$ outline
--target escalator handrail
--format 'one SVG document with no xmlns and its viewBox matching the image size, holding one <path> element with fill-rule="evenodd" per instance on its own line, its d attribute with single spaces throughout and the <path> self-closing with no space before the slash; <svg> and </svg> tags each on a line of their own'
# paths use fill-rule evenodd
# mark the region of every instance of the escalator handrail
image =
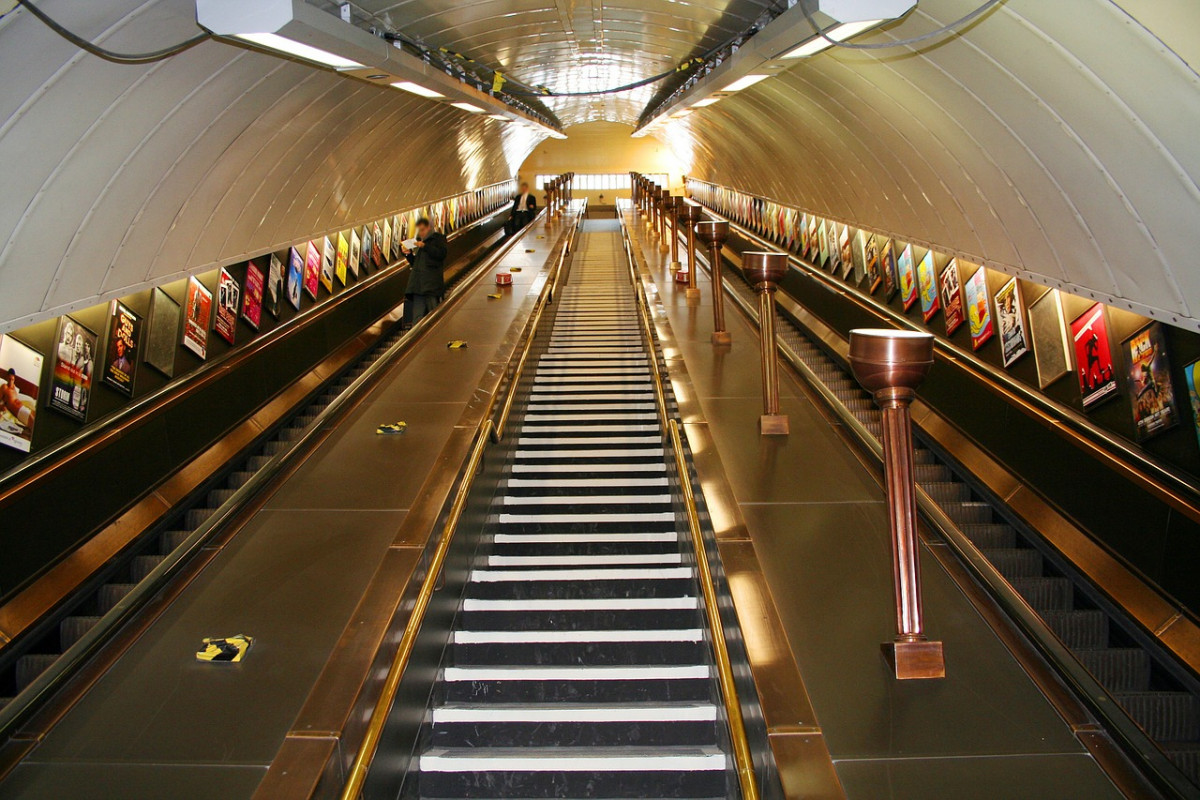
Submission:
<svg viewBox="0 0 1200 800">
<path fill-rule="evenodd" d="M 1136 754 L 1136 759 L 1156 784 L 1182 798 L 1195 797 L 1195 787 L 1121 707 L 1112 696 L 1080 662 L 1040 615 L 979 550 L 922 486 L 917 486 L 917 503 L 923 521 L 941 537 L 984 585 L 1006 615 L 1013 620 L 1039 653 L 1046 659 L 1078 698 L 1102 720 L 1107 730 L 1119 740 L 1127 753 Z M 853 438 L 882 465 L 883 445 L 792 348 L 781 339 L 778 344 L 779 352 L 789 364 L 821 398 Z M 752 325 L 758 326 L 757 309 L 737 292 L 725 290 Z"/>
<path fill-rule="evenodd" d="M 356 800 L 360 797 L 409 662 L 429 604 L 439 585 L 443 567 L 486 449 L 491 442 L 500 440 L 492 414 L 501 393 L 507 391 L 503 415 L 505 419 L 523 372 L 529 349 L 553 284 L 548 274 L 524 333 L 526 344 L 507 383 L 498 384 L 491 394 L 474 437 L 471 451 L 464 472 L 458 482 L 447 518 L 444 525 L 378 698 L 367 722 L 362 742 L 356 753 L 340 795 L 343 800 Z M 572 241 L 583 214 L 579 213 L 563 241 L 560 254 L 552 273 L 561 267 L 568 245 Z M 509 366 L 514 361 L 510 355 Z"/>
<path fill-rule="evenodd" d="M 0 709 L 0 742 L 11 737 L 18 725 L 65 684 L 78 669 L 104 646 L 112 635 L 150 601 L 207 542 L 251 504 L 256 496 L 320 436 L 324 428 L 335 420 L 343 409 L 350 407 L 367 388 L 420 340 L 448 307 L 517 242 L 516 236 L 486 258 L 448 292 L 446 299 L 437 309 L 414 325 L 410 333 L 396 342 L 317 415 L 301 436 L 276 453 L 201 524 L 90 628 L 78 641 L 65 651 L 21 692 Z"/>
<path fill-rule="evenodd" d="M 651 329 L 649 301 L 639 277 L 623 215 L 621 217 L 622 236 L 638 307 L 642 333 L 649 351 L 654 391 L 664 434 L 671 445 L 688 524 L 714 657 L 742 800 L 759 800 L 760 794 L 750 745 L 736 685 L 736 680 L 721 619 L 718 593 L 715 585 L 678 421 L 669 417 L 664 385 L 658 363 L 656 343 Z"/>
</svg>

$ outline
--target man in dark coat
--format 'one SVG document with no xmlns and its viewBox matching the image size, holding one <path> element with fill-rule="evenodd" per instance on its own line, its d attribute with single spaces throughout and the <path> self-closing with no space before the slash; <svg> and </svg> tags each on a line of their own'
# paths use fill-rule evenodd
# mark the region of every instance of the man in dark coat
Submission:
<svg viewBox="0 0 1200 800">
<path fill-rule="evenodd" d="M 417 223 L 417 238 L 403 242 L 403 251 L 411 267 L 408 284 L 406 289 L 405 320 L 406 327 L 414 324 L 434 308 L 445 292 L 444 275 L 444 264 L 447 252 L 447 239 L 442 233 L 433 230 L 428 219 L 422 217 Z"/>
<path fill-rule="evenodd" d="M 514 197 L 509 221 L 506 227 L 511 235 L 532 221 L 537 212 L 537 197 L 531 192 L 528 183 L 522 183 L 518 194 Z"/>
</svg>

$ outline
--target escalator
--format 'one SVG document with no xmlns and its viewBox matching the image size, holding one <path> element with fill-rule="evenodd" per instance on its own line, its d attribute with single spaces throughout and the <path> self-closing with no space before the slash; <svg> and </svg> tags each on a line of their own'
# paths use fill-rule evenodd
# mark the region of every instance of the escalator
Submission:
<svg viewBox="0 0 1200 800">
<path fill-rule="evenodd" d="M 557 302 L 552 330 L 540 338 L 528 378 L 515 385 L 519 413 L 479 546 L 468 568 L 464 591 L 431 691 L 424 722 L 401 792 L 401 797 L 444 798 L 487 797 L 669 797 L 712 798 L 741 796 L 695 554 L 655 390 L 659 355 L 648 350 L 618 226 L 605 221 L 586 222 L 567 285 Z M 363 797 L 385 796 L 369 783 Z"/>
</svg>

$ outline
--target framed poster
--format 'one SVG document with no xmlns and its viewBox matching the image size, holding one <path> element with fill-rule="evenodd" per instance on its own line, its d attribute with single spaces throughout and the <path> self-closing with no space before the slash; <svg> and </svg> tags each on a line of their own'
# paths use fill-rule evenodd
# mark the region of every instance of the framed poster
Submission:
<svg viewBox="0 0 1200 800">
<path fill-rule="evenodd" d="M 839 255 L 840 265 L 842 269 L 842 278 L 848 280 L 855 266 L 853 252 L 852 239 L 848 225 L 842 225 L 840 231 L 839 240 Z"/>
<path fill-rule="evenodd" d="M 366 269 L 372 265 L 372 236 L 369 226 L 364 225 L 362 230 L 361 241 L 361 250 L 360 267 Z"/>
<path fill-rule="evenodd" d="M 40 353 L 7 334 L 0 336 L 0 377 L 3 381 L 0 391 L 0 443 L 26 453 L 30 452 L 36 416 L 44 356 Z"/>
<path fill-rule="evenodd" d="M 349 246 L 349 259 L 348 264 L 350 272 L 357 278 L 359 274 L 359 270 L 361 253 L 361 240 L 357 232 L 352 229 L 350 233 Z"/>
<path fill-rule="evenodd" d="M 336 262 L 336 248 L 334 243 L 329 236 L 324 236 L 322 242 L 322 254 L 320 274 L 320 282 L 325 288 L 328 293 L 332 294 L 334 285 L 334 274 Z"/>
<path fill-rule="evenodd" d="M 194 276 L 190 275 L 185 296 L 185 317 L 182 344 L 202 359 L 206 358 L 206 351 L 212 302 L 212 293 Z"/>
<path fill-rule="evenodd" d="M 400 256 L 400 243 L 404 237 L 402 234 L 402 224 L 400 214 L 393 217 L 391 225 L 390 260 L 395 262 Z"/>
<path fill-rule="evenodd" d="M 95 357 L 98 339 L 98 335 L 69 316 L 64 316 L 59 319 L 51 376 L 50 393 L 47 405 L 80 422 L 86 419 L 95 368 Z"/>
<path fill-rule="evenodd" d="M 384 261 L 389 262 L 395 258 L 393 254 L 393 232 L 390 220 L 385 219 L 382 229 L 382 251 L 384 255 Z"/>
<path fill-rule="evenodd" d="M 116 299 L 110 303 L 105 366 L 102 377 L 105 384 L 130 397 L 133 395 L 136 372 L 136 355 L 139 346 L 142 322 L 141 317 Z"/>
<path fill-rule="evenodd" d="M 1184 367 L 1184 372 L 1192 414 L 1194 432 L 1200 441 L 1200 360 L 1196 360 Z"/>
<path fill-rule="evenodd" d="M 880 272 L 883 283 L 884 299 L 890 301 L 895 295 L 899 289 L 899 282 L 897 274 L 897 265 L 892 240 L 884 238 L 879 246 L 880 258 Z"/>
<path fill-rule="evenodd" d="M 1125 340 L 1122 345 L 1127 362 L 1128 376 L 1132 410 L 1137 440 L 1142 441 L 1175 426 L 1178 422 L 1179 413 L 1173 388 L 1163 326 L 1158 322 L 1153 322 Z"/>
<path fill-rule="evenodd" d="M 283 264 L 277 255 L 272 253 L 270 257 L 264 296 L 264 306 L 273 317 L 278 319 L 281 305 L 281 299 L 284 291 L 283 280 Z"/>
<path fill-rule="evenodd" d="M 235 344 L 236 330 L 236 323 L 241 297 L 241 288 L 235 278 L 224 268 L 220 269 L 215 314 L 214 331 L 231 345 Z"/>
<path fill-rule="evenodd" d="M 965 300 L 973 349 L 978 351 L 994 334 L 994 327 L 987 290 L 987 269 L 981 266 L 965 284 Z"/>
<path fill-rule="evenodd" d="M 836 276 L 841 265 L 840 231 L 837 223 L 830 221 L 828 225 L 829 271 Z"/>
<path fill-rule="evenodd" d="M 304 278 L 305 261 L 296 247 L 290 247 L 289 254 L 286 289 L 289 303 L 298 311 L 301 306 L 301 295 Z"/>
<path fill-rule="evenodd" d="M 339 232 L 337 236 L 337 246 L 335 266 L 335 275 L 344 287 L 347 283 L 347 273 L 349 257 L 349 243 L 344 233 Z"/>
<path fill-rule="evenodd" d="M 951 336 L 965 321 L 965 314 L 962 290 L 958 265 L 956 259 L 952 259 L 942 272 L 940 278 L 940 298 L 944 313 L 947 336 Z"/>
<path fill-rule="evenodd" d="M 995 300 L 1001 340 L 1003 365 L 1007 368 L 1019 358 L 1028 352 L 1029 346 L 1026 332 L 1020 286 L 1017 278 L 1012 278 L 996 292 Z"/>
<path fill-rule="evenodd" d="M 923 318 L 925 322 L 929 322 L 940 310 L 940 304 L 937 275 L 934 263 L 934 256 L 933 251 L 929 250 L 917 266 L 917 282 Z"/>
<path fill-rule="evenodd" d="M 372 255 L 374 263 L 377 268 L 385 266 L 382 231 L 378 222 L 373 223 L 372 238 Z"/>
<path fill-rule="evenodd" d="M 1077 376 L 1080 386 L 1084 409 L 1089 408 L 1117 392 L 1118 386 L 1109 341 L 1105 308 L 1102 304 L 1096 303 L 1071 323 L 1071 333 L 1074 344 L 1074 352 L 1077 368 Z"/>
<path fill-rule="evenodd" d="M 882 285 L 883 281 L 879 255 L 879 243 L 875 235 L 867 235 L 863 247 L 864 267 L 869 293 L 873 294 Z"/>
<path fill-rule="evenodd" d="M 819 259 L 816 266 L 823 268 L 830 256 L 829 235 L 826 222 L 822 221 L 818 228 L 818 245 L 819 249 L 818 253 Z"/>
<path fill-rule="evenodd" d="M 318 296 L 322 256 L 321 246 L 314 240 L 310 240 L 307 244 L 304 271 L 304 279 L 303 284 L 305 292 L 315 301 Z"/>
<path fill-rule="evenodd" d="M 897 268 L 899 288 L 903 304 L 903 309 L 907 312 L 916 302 L 918 297 L 917 282 L 913 260 L 912 245 L 906 245 L 897 260 Z"/>
<path fill-rule="evenodd" d="M 1061 305 L 1061 300 L 1057 290 L 1049 290 L 1030 305 L 1029 310 L 1031 339 L 1036 361 L 1040 388 L 1044 389 L 1068 373 L 1071 367 L 1070 345 L 1066 333 L 1065 320 Z"/>
<path fill-rule="evenodd" d="M 808 232 L 807 257 L 811 260 L 816 260 L 819 252 L 819 229 L 818 220 L 815 215 L 809 215 L 808 220 Z"/>
<path fill-rule="evenodd" d="M 807 258 L 809 249 L 809 223 L 810 215 L 804 213 L 800 213 L 798 228 L 799 244 L 799 249 L 798 253 L 801 258 Z"/>
<path fill-rule="evenodd" d="M 168 378 L 173 377 L 181 314 L 180 306 L 162 288 L 156 288 L 151 295 L 151 310 L 146 339 L 145 361 Z"/>
<path fill-rule="evenodd" d="M 255 331 L 259 330 L 262 313 L 264 297 L 264 276 L 261 270 L 255 262 L 248 262 L 242 305 L 242 317 Z"/>
</svg>

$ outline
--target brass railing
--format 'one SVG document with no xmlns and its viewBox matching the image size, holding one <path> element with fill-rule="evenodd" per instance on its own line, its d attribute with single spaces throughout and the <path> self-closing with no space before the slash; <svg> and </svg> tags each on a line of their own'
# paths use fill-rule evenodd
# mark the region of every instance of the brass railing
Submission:
<svg viewBox="0 0 1200 800">
<path fill-rule="evenodd" d="M 539 323 L 547 306 L 583 215 L 585 201 L 566 235 L 555 263 L 548 275 L 526 328 L 524 346 L 508 381 L 497 386 L 490 396 L 481 419 L 464 472 L 456 487 L 450 509 L 379 696 L 372 711 L 362 742 L 351 765 L 341 796 L 342 800 L 356 800 L 360 797 L 409 662 L 428 607 L 440 583 L 440 576 L 488 444 L 500 441 Z M 498 421 L 493 422 L 492 415 L 502 390 L 508 392 Z M 511 374 L 507 367 L 504 374 Z"/>
<path fill-rule="evenodd" d="M 698 575 L 729 732 L 742 800 L 759 800 L 760 795 L 731 660 L 720 614 L 717 594 L 678 422 L 669 416 L 662 376 L 657 357 L 657 346 L 651 323 L 649 301 L 639 276 L 625 221 L 621 215 L 622 236 L 638 306 L 640 326 L 647 345 L 656 402 L 665 437 L 670 441 L 688 522 L 689 533 L 695 554 Z"/>
</svg>

